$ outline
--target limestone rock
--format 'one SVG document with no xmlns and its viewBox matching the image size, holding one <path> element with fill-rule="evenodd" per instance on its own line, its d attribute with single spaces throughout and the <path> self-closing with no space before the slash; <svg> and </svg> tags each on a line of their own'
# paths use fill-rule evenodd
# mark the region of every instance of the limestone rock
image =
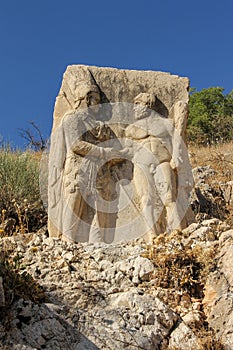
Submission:
<svg viewBox="0 0 233 350">
<path fill-rule="evenodd" d="M 228 349 L 232 349 L 233 339 L 233 301 L 232 297 L 233 283 L 232 270 L 233 272 L 233 230 L 229 230 L 220 235 L 220 249 L 217 270 L 210 274 L 208 281 L 205 287 L 205 296 L 203 300 L 204 309 L 207 316 L 207 319 L 211 327 L 215 330 L 218 339 L 221 339 L 227 350 Z"/>
<path fill-rule="evenodd" d="M 185 350 L 190 349 L 188 350 L 193 350 L 198 349 L 196 350 L 201 350 L 201 346 L 198 345 L 198 339 L 197 337 L 189 327 L 183 322 L 181 322 L 176 329 L 172 332 L 171 337 L 169 341 L 168 349 L 174 349 Z"/>
<path fill-rule="evenodd" d="M 125 70 L 113 68 L 104 68 L 92 66 L 88 67 L 96 82 L 103 94 L 102 99 L 103 103 L 110 102 L 125 102 L 132 103 L 135 96 L 142 92 L 142 85 L 144 91 L 149 91 L 154 93 L 158 98 L 164 104 L 165 108 L 159 104 L 160 109 L 159 111 L 166 115 L 173 105 L 180 100 L 188 103 L 188 93 L 189 79 L 180 77 L 168 73 L 152 71 Z M 71 65 L 73 66 L 68 66 L 64 74 L 61 88 L 56 100 L 54 115 L 55 127 L 59 124 L 65 113 L 74 107 L 75 101 L 77 97 L 78 89 L 79 72 L 81 65 Z"/>
<path fill-rule="evenodd" d="M 84 243 L 74 244 L 56 239 L 49 239 L 41 235 L 32 235 L 31 240 L 21 239 L 15 236 L 3 239 L 5 243 L 9 242 L 15 246 L 15 252 L 18 245 L 22 246 L 23 258 L 22 263 L 32 275 L 44 288 L 49 302 L 40 305 L 21 299 L 13 304 L 11 310 L 11 322 L 7 338 L 3 332 L 6 345 L 17 346 L 19 350 L 36 348 L 55 349 L 65 348 L 76 349 L 104 349 L 109 348 L 121 350 L 123 345 L 126 349 L 133 350 L 138 346 L 147 349 L 156 349 L 169 334 L 178 320 L 178 316 L 165 304 L 160 300 L 149 294 L 139 284 L 145 283 L 154 267 L 150 260 L 140 255 L 145 251 L 143 247 L 135 243 L 111 245 L 100 243 L 90 244 Z M 63 334 L 67 334 L 66 339 Z"/>
<path fill-rule="evenodd" d="M 211 184 L 206 182 L 206 179 L 213 177 L 215 173 L 215 169 L 212 169 L 210 165 L 206 166 L 198 167 L 192 170 L 194 178 L 195 185 L 191 193 L 191 205 L 197 221 L 202 221 L 206 219 L 217 218 L 222 220 L 227 214 L 226 208 L 228 203 L 227 200 L 229 200 L 229 193 L 227 191 L 231 188 L 222 184 L 214 184 L 214 180 Z"/>
<path fill-rule="evenodd" d="M 233 181 L 230 181 L 224 184 L 225 183 L 222 183 L 220 185 L 220 187 L 223 193 L 224 198 L 227 204 L 233 205 L 231 204 L 233 204 Z"/>
<path fill-rule="evenodd" d="M 182 233 L 173 233 L 169 236 L 160 236 L 155 240 L 157 253 L 163 251 L 165 244 L 168 250 L 167 254 L 194 248 L 199 245 L 204 253 L 206 249 L 219 247 L 219 254 L 215 258 L 218 263 L 216 271 L 211 272 L 205 288 L 205 297 L 202 301 L 201 283 L 199 294 L 192 295 L 190 291 L 166 287 L 156 285 L 156 252 L 152 261 L 148 258 L 151 248 L 141 239 L 126 243 L 111 244 L 99 243 L 72 243 L 38 234 L 5 237 L 0 240 L 0 250 L 7 246 L 11 247 L 11 257 L 17 255 L 19 246 L 22 254 L 21 264 L 43 289 L 47 299 L 46 303 L 38 304 L 22 298 L 15 301 L 11 307 L 7 334 L 4 328 L 4 323 L 0 324 L 0 338 L 3 344 L 11 348 L 20 350 L 69 348 L 74 349 L 124 349 L 132 350 L 136 348 L 155 349 L 174 347 L 186 350 L 188 344 L 189 348 L 197 349 L 202 339 L 198 336 L 204 322 L 208 322 L 219 340 L 231 349 L 232 333 L 233 328 L 232 321 L 232 251 L 233 233 L 220 219 L 210 219 L 198 224 L 193 224 Z M 179 278 L 179 270 L 177 274 L 170 277 Z M 216 240 L 209 239 L 211 233 Z"/>
<path fill-rule="evenodd" d="M 89 341 L 63 319 L 53 312 L 45 305 L 38 305 L 31 302 L 21 299 L 14 305 L 11 317 L 14 318 L 6 337 L 13 348 L 22 350 L 25 349 L 41 349 L 41 348 L 54 350 L 59 349 L 83 349 L 97 350 L 97 347 Z M 6 342 L 5 338 L 4 342 Z"/>
</svg>

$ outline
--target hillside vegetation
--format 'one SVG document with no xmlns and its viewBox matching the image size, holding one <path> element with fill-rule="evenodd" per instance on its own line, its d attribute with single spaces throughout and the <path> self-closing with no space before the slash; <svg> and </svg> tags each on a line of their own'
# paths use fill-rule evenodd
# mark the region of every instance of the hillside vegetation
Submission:
<svg viewBox="0 0 233 350">
<path fill-rule="evenodd" d="M 222 142 L 227 142 L 233 139 L 233 90 L 228 94 L 224 94 L 224 88 L 220 87 L 209 87 L 211 88 L 204 89 L 199 92 L 193 90 L 190 95 L 189 110 L 188 133 L 188 137 L 190 142 L 207 145 Z"/>
<path fill-rule="evenodd" d="M 1 235 L 17 233 L 24 233 L 36 231 L 46 223 L 46 213 L 40 198 L 39 177 L 39 173 L 41 154 L 40 152 L 25 151 L 25 152 L 19 150 L 14 151 L 9 147 L 3 147 L 0 151 L 0 225 L 3 225 L 0 229 Z"/>
</svg>

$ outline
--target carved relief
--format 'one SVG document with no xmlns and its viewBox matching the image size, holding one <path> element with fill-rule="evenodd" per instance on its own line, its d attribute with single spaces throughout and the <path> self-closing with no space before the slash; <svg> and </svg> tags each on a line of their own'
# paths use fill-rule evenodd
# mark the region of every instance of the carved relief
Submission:
<svg viewBox="0 0 233 350">
<path fill-rule="evenodd" d="M 184 141 L 187 118 L 187 80 L 156 72 L 157 85 L 147 72 L 125 71 L 103 68 L 80 66 L 70 66 L 65 74 L 61 90 L 56 102 L 49 160 L 49 235 L 73 241 L 104 242 L 108 243 L 135 238 L 148 233 L 152 236 L 185 226 L 187 221 L 186 214 L 190 190 L 192 183 L 186 146 Z M 132 79 L 139 76 L 140 88 L 155 84 L 149 89 L 153 92 L 140 92 L 136 82 Z M 170 94 L 162 92 L 162 81 L 170 87 Z M 106 88 L 106 81 L 116 82 L 117 78 L 122 85 L 111 84 Z M 177 95 L 175 98 L 171 96 L 175 90 Z M 118 94 L 120 89 L 126 93 Z M 161 93 L 159 97 L 155 92 Z M 133 92 L 139 92 L 133 96 Z M 122 101 L 118 101 L 119 95 Z"/>
</svg>

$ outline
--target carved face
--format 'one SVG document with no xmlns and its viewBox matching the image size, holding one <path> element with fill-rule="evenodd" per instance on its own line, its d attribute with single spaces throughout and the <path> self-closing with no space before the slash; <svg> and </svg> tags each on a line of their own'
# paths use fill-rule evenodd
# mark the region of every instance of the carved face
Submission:
<svg viewBox="0 0 233 350">
<path fill-rule="evenodd" d="M 88 108 L 89 107 L 91 107 L 92 112 L 94 113 L 98 113 L 100 107 L 100 103 L 101 101 L 99 93 L 92 91 L 88 93 L 86 99 Z"/>
<path fill-rule="evenodd" d="M 148 106 L 148 102 L 143 100 L 138 100 L 140 99 L 136 100 L 135 99 L 134 105 L 134 109 L 133 107 L 135 118 L 136 120 L 145 118 L 149 116 L 151 112 Z"/>
</svg>

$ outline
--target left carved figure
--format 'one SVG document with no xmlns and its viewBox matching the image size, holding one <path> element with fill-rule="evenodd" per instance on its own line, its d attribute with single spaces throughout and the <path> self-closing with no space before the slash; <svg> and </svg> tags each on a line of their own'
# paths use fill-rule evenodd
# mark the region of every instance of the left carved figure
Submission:
<svg viewBox="0 0 233 350">
<path fill-rule="evenodd" d="M 114 238 L 114 223 L 112 222 L 113 216 L 109 212 L 104 213 L 98 209 L 101 196 L 101 190 L 108 188 L 108 193 L 114 195 L 114 190 L 115 186 L 111 178 L 111 173 L 110 169 L 113 159 L 121 161 L 122 155 L 121 151 L 116 149 L 112 143 L 107 140 L 114 139 L 112 130 L 104 123 L 95 119 L 99 112 L 101 107 L 100 103 L 101 101 L 99 88 L 95 83 L 89 71 L 87 71 L 85 80 L 80 83 L 78 87 L 78 95 L 75 101 L 74 110 L 65 114 L 60 124 L 52 134 L 49 161 L 49 204 L 48 208 L 50 236 L 60 237 L 65 240 L 76 242 L 105 242 L 110 243 Z"/>
</svg>

